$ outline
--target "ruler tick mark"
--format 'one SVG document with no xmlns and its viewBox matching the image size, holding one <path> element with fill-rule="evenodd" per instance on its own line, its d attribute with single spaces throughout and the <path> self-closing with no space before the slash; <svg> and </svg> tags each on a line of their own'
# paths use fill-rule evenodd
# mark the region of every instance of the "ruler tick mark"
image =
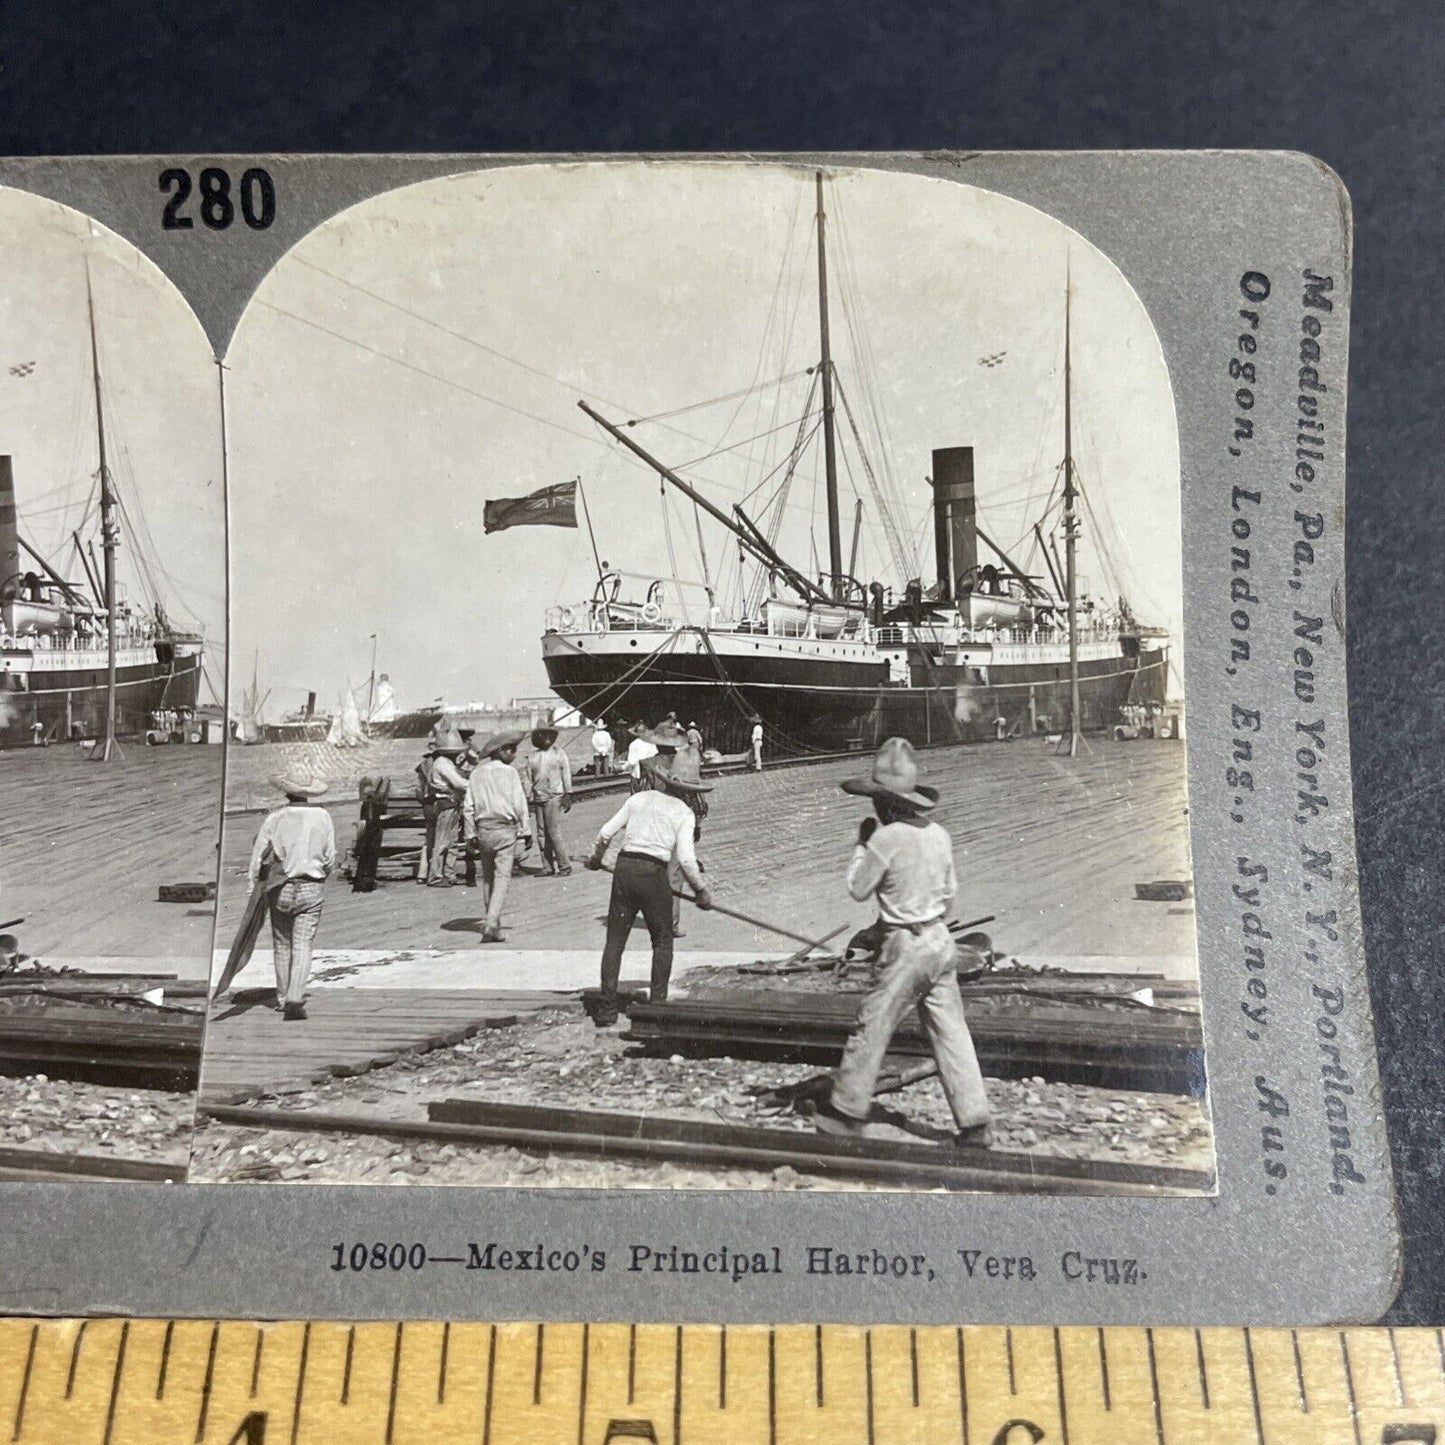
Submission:
<svg viewBox="0 0 1445 1445">
<path fill-rule="evenodd" d="M 814 1353 L 815 1373 L 815 1398 L 817 1407 L 823 1407 L 825 1398 L 824 1375 L 824 1363 L 822 1329 L 822 1325 L 815 1325 L 815 1349 Z"/>
<path fill-rule="evenodd" d="M 159 1400 L 163 1398 L 168 1371 L 169 1360 L 174 1328 L 174 1320 L 169 1320 L 164 1333 L 161 1359 L 158 1374 L 155 1399 Z"/>
<path fill-rule="evenodd" d="M 635 1389 L 636 1341 L 636 1324 L 631 1324 L 629 1329 L 628 1379 L 627 1394 L 627 1402 L 630 1406 L 634 1401 Z"/>
<path fill-rule="evenodd" d="M 309 1321 L 303 1326 L 303 1331 L 291 1429 L 291 1445 L 296 1445 L 298 1435 L 304 1395 L 305 1378 L 308 1363 L 311 1326 Z"/>
<path fill-rule="evenodd" d="M 541 1405 L 544 1350 L 544 1326 L 541 1322 L 536 1326 L 535 1360 L 533 1391 L 533 1405 Z"/>
<path fill-rule="evenodd" d="M 909 1332 L 912 1402 L 914 1408 L 918 1408 L 920 1403 L 918 1354 L 916 1329 L 911 1328 Z"/>
<path fill-rule="evenodd" d="M 110 1393 L 103 1440 L 103 1445 L 110 1445 L 113 1432 L 121 1379 L 128 1341 L 129 1321 L 124 1321 L 122 1325 Z"/>
<path fill-rule="evenodd" d="M 776 1445 L 777 1436 L 776 1429 L 776 1365 L 775 1332 L 771 1327 L 768 1332 L 768 1406 L 769 1428 L 769 1445 Z"/>
<path fill-rule="evenodd" d="M 1261 1406 L 1250 1327 L 1245 1327 L 1243 1332 L 1257 1440 L 1260 1445 L 1264 1445 L 1264 1434 Z"/>
<path fill-rule="evenodd" d="M 1156 1436 L 1157 1445 L 1164 1445 L 1164 1435 L 1155 1346 L 1152 1328 L 1145 1330 Z"/>
<path fill-rule="evenodd" d="M 1298 1396 L 1300 1407 L 1303 1413 L 1309 1413 L 1310 1407 L 1303 1374 L 1302 1360 L 1297 1330 L 1291 1329 L 1291 1335 L 1293 1350 L 1293 1357 Z"/>
<path fill-rule="evenodd" d="M 1100 1369 L 1101 1391 L 1105 1410 L 1109 1412 L 1112 1408 L 1109 1372 L 1105 1337 L 1103 1327 L 1098 1327 L 1097 1332 L 1097 1339 Z"/>
<path fill-rule="evenodd" d="M 1053 1330 L 1053 1337 L 1056 1371 L 1056 1383 L 1061 1439 L 1064 1445 L 1068 1445 L 1069 1438 L 1061 1337 L 1059 1330 L 1056 1326 Z"/>
<path fill-rule="evenodd" d="M 249 1398 L 255 1398 L 258 1388 L 260 1371 L 262 1362 L 265 1338 L 264 1328 L 257 1326 L 256 1337 L 249 1391 Z"/>
<path fill-rule="evenodd" d="M 25 1411 L 38 1340 L 39 1324 L 34 1324 L 31 1329 L 25 1365 L 12 1433 L 12 1441 L 19 1441 L 23 1428 Z"/>
<path fill-rule="evenodd" d="M 1340 1348 L 1354 1437 L 1357 1445 L 1362 1445 L 1362 1440 L 1352 1367 L 1345 1332 L 1339 1331 Z"/>
<path fill-rule="evenodd" d="M 1211 1409 L 1206 1363 L 1201 1331 L 1196 1327 L 1194 1333 L 1196 1348 L 1196 1357 L 1202 1407 L 1206 1410 Z"/>
<path fill-rule="evenodd" d="M 78 1361 L 88 1322 L 83 1319 L 80 1323 L 72 1349 L 64 1396 L 67 1400 L 72 1397 L 76 1375 Z"/>
<path fill-rule="evenodd" d="M 1012 1329 L 1006 1327 L 1005 1334 L 1005 1344 L 1009 1389 L 1010 1395 L 1017 1395 Z"/>
<path fill-rule="evenodd" d="M 445 1403 L 446 1379 L 448 1362 L 450 1322 L 444 1322 L 441 1342 L 438 1375 L 437 1404 L 441 1405 Z"/>
<path fill-rule="evenodd" d="M 585 1445 L 586 1417 L 589 1359 L 590 1325 L 584 1321 L 582 1337 L 578 1427 L 578 1445 Z"/>
<path fill-rule="evenodd" d="M 875 1435 L 872 1347 L 872 1330 L 867 1328 L 864 1335 L 864 1351 L 867 1433 L 868 1445 L 874 1445 Z"/>
<path fill-rule="evenodd" d="M 486 1378 L 486 1400 L 483 1433 L 483 1445 L 490 1445 L 492 1416 L 494 1397 L 494 1381 L 497 1328 L 494 1323 L 490 1328 Z"/>
<path fill-rule="evenodd" d="M 719 1358 L 719 1409 L 726 1409 L 727 1401 L 727 1326 L 723 1324 L 720 1331 Z"/>
<path fill-rule="evenodd" d="M 1397 1338 L 1393 1327 L 1388 1327 L 1387 1332 L 1393 1367 L 1397 1405 L 1403 1408 L 1408 1404 L 1402 1374 Z"/>
<path fill-rule="evenodd" d="M 355 1336 L 355 1325 L 348 1327 L 346 1352 L 345 1356 L 340 1400 L 342 1405 L 349 1405 L 349 1392 L 354 1352 Z"/>
<path fill-rule="evenodd" d="M 212 1390 L 220 1324 L 215 1321 L 210 1336 L 206 1369 L 203 1380 L 201 1398 L 195 1437 L 196 1442 L 202 1441 L 205 1435 L 210 1398 Z"/>
<path fill-rule="evenodd" d="M 961 1431 L 962 1445 L 971 1445 L 970 1437 L 964 1335 L 963 1329 L 960 1327 L 956 1329 L 956 1338 Z"/>
<path fill-rule="evenodd" d="M 389 1390 L 385 1437 L 386 1445 L 392 1445 L 394 1430 L 402 1346 L 403 1324 L 398 1320 L 395 1331 L 392 1366 Z"/>
<path fill-rule="evenodd" d="M 683 1342 L 682 1326 L 677 1326 L 675 1332 L 673 1423 L 673 1445 L 680 1445 L 681 1439 Z"/>
</svg>

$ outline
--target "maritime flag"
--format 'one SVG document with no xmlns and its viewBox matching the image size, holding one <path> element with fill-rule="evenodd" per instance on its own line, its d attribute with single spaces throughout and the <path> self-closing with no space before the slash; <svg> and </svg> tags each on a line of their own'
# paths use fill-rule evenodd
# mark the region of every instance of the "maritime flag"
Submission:
<svg viewBox="0 0 1445 1445">
<path fill-rule="evenodd" d="M 543 488 L 525 497 L 486 500 L 484 511 L 484 532 L 488 534 L 515 526 L 534 525 L 577 528 L 576 503 L 577 484 L 575 480 Z"/>
</svg>

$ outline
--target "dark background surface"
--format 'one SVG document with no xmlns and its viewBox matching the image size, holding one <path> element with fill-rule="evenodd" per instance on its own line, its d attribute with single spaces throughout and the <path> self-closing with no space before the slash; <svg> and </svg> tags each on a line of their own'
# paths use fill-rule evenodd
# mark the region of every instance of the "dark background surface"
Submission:
<svg viewBox="0 0 1445 1445">
<path fill-rule="evenodd" d="M 0 153 L 690 149 L 1290 148 L 1317 154 L 1341 174 L 1353 197 L 1357 236 L 1349 434 L 1349 604 L 1352 729 L 1364 918 L 1407 1246 L 1406 1276 L 1393 1323 L 1445 1322 L 1441 1183 L 1445 1088 L 1439 1045 L 1445 1006 L 1440 855 L 1445 819 L 1439 704 L 1445 691 L 1440 559 L 1445 538 L 1438 411 L 1445 214 L 1440 187 L 1445 119 L 1445 18 L 1439 4 L 1251 3 L 939 4 L 890 7 L 879 0 L 610 5 L 521 0 L 252 7 L 162 3 L 39 5 L 10 1 L 0 9 Z M 1320 1240 L 1322 1253 L 1348 1254 L 1348 1240 Z"/>
</svg>

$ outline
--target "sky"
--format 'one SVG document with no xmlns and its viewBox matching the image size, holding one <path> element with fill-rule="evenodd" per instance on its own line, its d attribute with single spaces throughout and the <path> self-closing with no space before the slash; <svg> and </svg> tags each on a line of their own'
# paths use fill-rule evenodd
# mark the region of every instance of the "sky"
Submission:
<svg viewBox="0 0 1445 1445">
<path fill-rule="evenodd" d="M 325 705 L 369 676 L 372 644 L 404 707 L 546 694 L 539 640 L 547 607 L 589 598 L 597 574 L 587 532 L 532 527 L 483 536 L 483 501 L 581 477 L 603 559 L 632 574 L 699 581 L 706 565 L 727 603 L 737 599 L 735 547 L 715 522 L 701 528 L 675 492 L 665 511 L 657 477 L 577 410 L 583 398 L 654 453 L 725 509 L 744 499 L 789 452 L 819 354 L 813 172 L 774 164 L 649 162 L 526 165 L 425 182 L 366 201 L 320 226 L 278 263 L 249 303 L 227 355 L 236 684 L 258 675 L 271 714 L 296 706 L 315 688 Z M 1181 613 L 1178 435 L 1169 380 L 1152 325 L 1133 291 L 1108 258 L 1059 222 L 1020 202 L 958 182 L 843 169 L 825 183 L 833 359 L 876 474 L 898 499 L 896 530 L 907 574 L 934 581 L 927 480 L 933 447 L 973 445 L 982 527 L 1011 550 L 1046 506 L 1062 458 L 1065 288 L 1071 289 L 1074 461 L 1087 496 L 1079 570 L 1093 593 L 1112 597 L 1120 577 L 1138 616 L 1179 633 Z M 866 499 L 858 575 L 903 584 L 847 419 L 839 408 L 844 549 L 849 548 L 855 492 Z M 826 544 L 817 437 L 798 464 L 780 534 L 779 549 L 806 571 Z M 771 482 L 747 503 L 757 518 Z"/>
<path fill-rule="evenodd" d="M 87 258 L 93 291 L 109 466 L 133 527 L 123 526 L 117 578 L 133 603 L 149 605 L 135 564 L 138 553 L 147 556 L 173 624 L 205 631 L 208 671 L 219 690 L 225 671 L 225 519 L 217 373 L 210 346 L 184 299 L 137 248 L 67 206 L 0 186 L 0 451 L 12 455 L 21 534 L 69 579 L 84 582 L 69 534 L 78 527 L 99 546 L 97 433 L 86 285 Z"/>
</svg>

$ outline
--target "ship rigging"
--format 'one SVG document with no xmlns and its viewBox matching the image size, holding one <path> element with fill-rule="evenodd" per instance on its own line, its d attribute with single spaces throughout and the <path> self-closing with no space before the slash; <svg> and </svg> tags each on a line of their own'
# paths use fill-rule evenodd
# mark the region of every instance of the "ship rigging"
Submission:
<svg viewBox="0 0 1445 1445">
<path fill-rule="evenodd" d="M 831 353 L 827 220 L 822 172 L 815 175 L 819 358 L 777 487 L 760 512 L 736 501 L 727 512 L 630 434 L 636 421 L 617 424 L 584 399 L 579 409 L 694 507 L 708 608 L 705 622 L 694 621 L 674 562 L 672 588 L 655 578 L 642 599 L 622 597 L 625 574 L 599 566 L 592 599 L 548 612 L 541 650 L 554 692 L 584 715 L 650 719 L 670 711 L 695 717 L 721 746 L 737 746 L 754 721 L 762 720 L 776 749 L 790 753 L 875 745 L 888 735 L 926 742 L 1059 734 L 1063 751 L 1074 754 L 1083 733 L 1115 725 L 1127 709 L 1162 705 L 1168 678 L 1168 633 L 1137 625 L 1126 598 L 1105 610 L 1085 594 L 1077 564 L 1084 494 L 1073 452 L 1072 292 L 1064 282 L 1064 445 L 1044 514 L 1031 528 L 1032 545 L 1023 565 L 978 525 L 973 447 L 935 448 L 931 481 L 936 581 L 925 589 L 908 547 L 898 490 L 885 466 L 873 466 Z M 848 564 L 844 567 L 837 414 L 839 401 L 902 590 L 857 577 L 864 498 L 856 499 Z M 827 565 L 799 566 L 778 545 L 783 516 L 803 451 L 821 434 Z M 738 547 L 740 605 L 736 619 L 724 618 L 707 566 L 702 514 L 723 527 Z M 1064 556 L 1043 524 L 1057 511 Z M 662 513 L 671 556 L 674 551 L 665 497 Z M 1024 570 L 1036 551 L 1045 572 Z M 750 586 L 743 583 L 744 560 L 754 569 Z"/>
</svg>

